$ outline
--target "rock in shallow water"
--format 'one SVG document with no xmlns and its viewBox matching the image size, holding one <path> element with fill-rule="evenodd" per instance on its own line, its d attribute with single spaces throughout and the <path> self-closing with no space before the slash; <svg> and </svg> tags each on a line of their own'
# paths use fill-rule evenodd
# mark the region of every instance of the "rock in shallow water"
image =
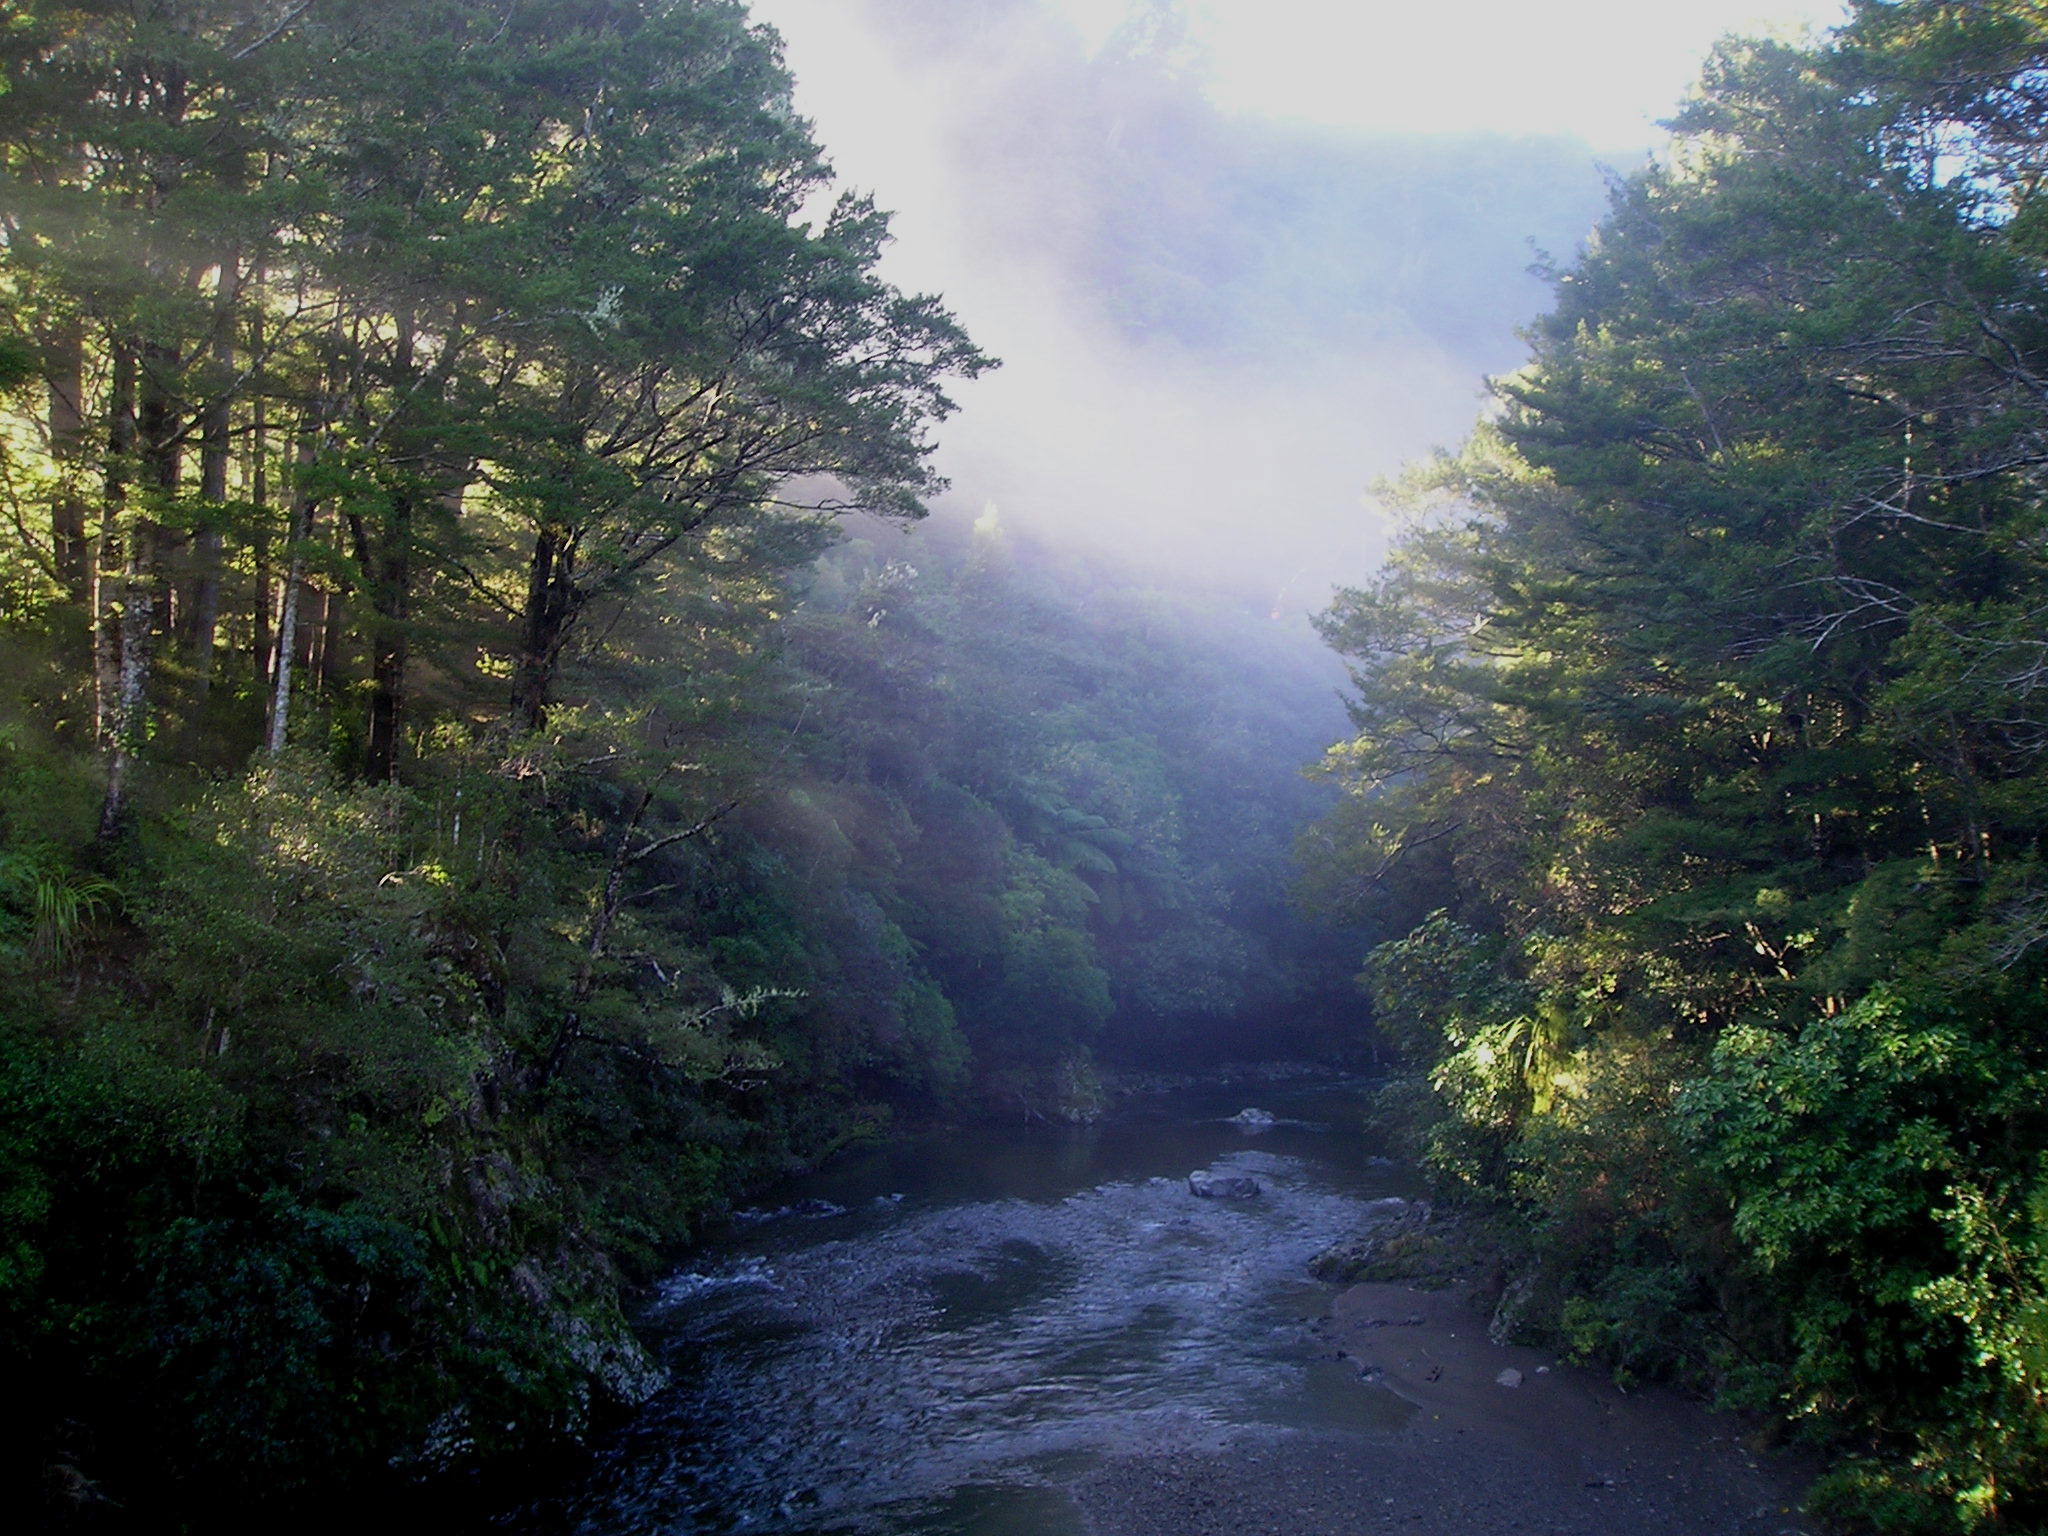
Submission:
<svg viewBox="0 0 2048 1536">
<path fill-rule="evenodd" d="M 1277 1124 L 1276 1117 L 1270 1112 L 1259 1108 L 1247 1107 L 1231 1118 L 1232 1123 L 1246 1129 L 1265 1129 Z"/>
<path fill-rule="evenodd" d="M 1330 1244 L 1311 1259 L 1308 1268 L 1312 1278 L 1344 1285 L 1368 1276 L 1384 1259 L 1391 1239 L 1418 1229 L 1428 1221 L 1428 1204 L 1391 1197 L 1368 1202 L 1361 1214 L 1362 1233 Z"/>
<path fill-rule="evenodd" d="M 1216 1199 L 1244 1199 L 1257 1197 L 1262 1189 L 1255 1179 L 1245 1175 L 1198 1170 L 1188 1175 L 1188 1186 L 1191 1193 L 1198 1197 Z"/>
</svg>

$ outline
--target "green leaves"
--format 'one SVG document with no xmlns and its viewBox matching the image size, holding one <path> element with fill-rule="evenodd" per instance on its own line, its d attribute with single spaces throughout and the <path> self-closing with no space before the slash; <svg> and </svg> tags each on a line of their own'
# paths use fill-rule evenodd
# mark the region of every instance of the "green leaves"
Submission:
<svg viewBox="0 0 2048 1536">
<path fill-rule="evenodd" d="M 2039 1105 L 2048 1080 L 2038 1048 L 2013 1052 L 1995 1042 L 1986 1026 L 1924 987 L 1915 995 L 1880 989 L 1843 1014 L 1809 1023 L 1793 1040 L 1759 1029 L 1731 1032 L 1716 1048 L 1711 1073 L 1682 1094 L 1677 1112 L 1690 1140 L 1731 1191 L 1735 1232 L 1781 1298 L 1795 1348 L 1777 1388 L 1792 1412 L 1841 1414 L 1857 1403 L 1915 1426 L 1922 1450 L 1894 1476 L 1853 1462 L 1825 1482 L 1822 1501 L 1905 1530 L 1951 1518 L 1965 1529 L 2038 1499 L 2048 1341 L 2048 1275 L 2041 1266 L 2039 1228 L 2013 1210 L 2035 1173 L 2011 1159 L 2002 1143 L 2040 1144 Z"/>
<path fill-rule="evenodd" d="M 121 898 L 120 887 L 103 877 L 75 872 L 63 874 L 44 872 L 36 878 L 33 900 L 33 934 L 29 945 L 31 953 L 42 957 L 70 958 L 76 951 L 86 930 Z"/>
<path fill-rule="evenodd" d="M 1669 160 L 1630 179 L 1532 339 L 1530 366 L 1497 384 L 1499 419 L 1401 488 L 1417 518 L 1377 585 L 1339 598 L 1324 632 L 1354 665 L 1356 736 L 1327 760 L 1350 797 L 1327 838 L 1355 876 L 1450 909 L 1376 951 L 1367 969 L 1383 1029 L 1429 1077 L 1433 1157 L 1466 1186 L 1521 1204 L 1557 1290 L 1551 1315 L 1567 1336 L 1633 1373 L 1682 1363 L 1767 1398 L 1819 1435 L 1879 1435 L 1896 1456 L 1848 1465 L 1822 1499 L 1890 1529 L 1958 1529 L 2038 1518 L 2048 1413 L 2037 1365 L 2042 1284 L 2023 1208 L 2046 1154 L 2038 870 L 2048 821 L 2039 637 L 2048 592 L 2041 528 L 2048 296 L 2038 256 L 2041 18 L 2031 7 L 1863 4 L 1850 27 L 1820 47 L 1734 42 L 1715 53 Z M 1564 1065 L 1539 1082 L 1527 1065 L 1547 1021 Z"/>
</svg>

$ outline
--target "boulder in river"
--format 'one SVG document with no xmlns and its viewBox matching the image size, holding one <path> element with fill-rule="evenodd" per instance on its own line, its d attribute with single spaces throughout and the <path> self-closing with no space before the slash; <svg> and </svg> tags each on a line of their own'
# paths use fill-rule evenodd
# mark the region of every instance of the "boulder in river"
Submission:
<svg viewBox="0 0 2048 1536">
<path fill-rule="evenodd" d="M 1247 1175 L 1198 1170 L 1188 1175 L 1188 1186 L 1191 1193 L 1198 1197 L 1214 1199 L 1246 1199 L 1258 1196 L 1262 1190 L 1256 1180 Z"/>
<path fill-rule="evenodd" d="M 1261 1108 L 1247 1107 L 1231 1118 L 1231 1122 L 1247 1130 L 1264 1130 L 1276 1124 L 1276 1117 L 1270 1112 Z"/>
</svg>

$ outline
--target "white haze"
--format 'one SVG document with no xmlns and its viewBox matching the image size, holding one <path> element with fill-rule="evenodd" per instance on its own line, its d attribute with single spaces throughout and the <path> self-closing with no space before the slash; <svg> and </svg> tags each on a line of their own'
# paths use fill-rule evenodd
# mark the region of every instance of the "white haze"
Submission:
<svg viewBox="0 0 2048 1536">
<path fill-rule="evenodd" d="M 1540 254 L 1568 260 L 1604 207 L 1606 169 L 1569 114 L 1512 107 L 1523 135 L 1498 132 L 1502 50 L 1474 23 L 1439 34 L 1369 21 L 1413 7 L 1207 0 L 1196 14 L 1157 0 L 760 0 L 752 11 L 783 34 L 801 113 L 812 119 L 843 184 L 869 192 L 895 216 L 886 273 L 902 287 L 940 293 L 1003 368 L 957 392 L 962 411 L 943 428 L 940 465 L 954 484 L 945 506 L 977 515 L 993 503 L 1007 527 L 1130 562 L 1146 579 L 1224 588 L 1290 619 L 1323 606 L 1333 585 L 1367 577 L 1385 548 L 1386 516 L 1365 497 L 1371 481 L 1466 432 L 1484 400 L 1484 378 L 1521 362 L 1515 330 L 1548 304 L 1548 289 L 1527 270 Z M 1714 5 L 1669 5 L 1687 24 L 1638 27 L 1654 70 L 1606 48 L 1602 64 L 1646 99 L 1611 96 L 1583 122 L 1614 124 L 1673 107 L 1698 57 L 1673 73 L 1671 36 L 1711 38 Z M 1444 56 L 1453 39 L 1465 50 L 1468 115 L 1367 112 L 1345 91 L 1337 57 L 1374 57 L 1380 74 L 1460 89 Z M 1588 9 L 1582 49 L 1615 29 L 1619 3 Z M 1605 139 L 1606 165 L 1627 168 L 1648 149 L 1648 131 L 1634 144 Z M 1522 6 L 1566 37 L 1569 10 Z M 1753 0 L 1720 6 L 1731 23 L 1755 20 Z M 1291 58 L 1299 68 L 1292 95 L 1277 71 Z M 1528 48 L 1517 23 L 1494 42 Z"/>
<path fill-rule="evenodd" d="M 1230 110 L 1380 131 L 1572 135 L 1606 154 L 1635 155 L 1658 141 L 1657 124 L 1686 89 L 1715 39 L 1730 33 L 1798 33 L 1838 23 L 1844 9 L 1839 0 L 1574 0 L 1568 4 L 1533 4 L 1528 0 L 1460 0 L 1418 5 L 1410 0 L 1190 0 L 1191 32 L 1210 59 L 1209 95 Z M 1048 0 L 1092 48 L 1103 47 L 1130 15 L 1152 8 L 1149 0 Z"/>
</svg>

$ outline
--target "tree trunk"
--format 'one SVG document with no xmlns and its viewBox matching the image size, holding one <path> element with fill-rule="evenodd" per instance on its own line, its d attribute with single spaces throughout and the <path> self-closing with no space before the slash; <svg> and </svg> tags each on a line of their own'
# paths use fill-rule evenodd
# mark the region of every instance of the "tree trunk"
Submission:
<svg viewBox="0 0 2048 1536">
<path fill-rule="evenodd" d="M 211 367 L 206 405 L 200 424 L 200 497 L 211 509 L 209 525 L 201 529 L 195 541 L 196 569 L 189 632 L 189 650 L 195 674 L 197 706 L 204 706 L 210 694 L 214 674 L 224 537 L 219 518 L 227 501 L 234 388 L 236 308 L 241 294 L 240 248 L 232 247 L 225 252 L 217 273 L 213 332 L 209 344 Z"/>
<path fill-rule="evenodd" d="M 190 653 L 195 675 L 196 702 L 203 707 L 211 693 L 219 616 L 223 536 L 218 526 L 201 530 L 195 541 L 197 568 L 190 618 Z M 216 508 L 227 501 L 229 452 L 229 406 L 225 398 L 210 403 L 201 431 L 201 498 Z"/>
<path fill-rule="evenodd" d="M 361 518 L 352 516 L 352 528 L 374 615 L 370 628 L 371 691 L 365 773 L 374 782 L 395 779 L 403 724 L 409 654 L 410 557 L 414 516 L 410 495 L 394 496 L 391 516 L 383 532 L 381 554 L 373 555 Z"/>
<path fill-rule="evenodd" d="M 108 511 L 125 533 L 118 588 L 117 661 L 108 731 L 108 776 L 99 825 L 100 840 L 111 840 L 126 831 L 134 772 L 146 744 L 153 651 L 159 613 L 161 553 L 158 525 L 129 502 L 124 469 L 117 468 Z M 138 401 L 134 416 L 127 416 L 118 399 L 111 438 L 126 437 L 128 447 L 138 454 L 145 478 L 158 491 L 169 493 L 177 489 L 180 466 L 175 401 L 170 387 L 177 362 L 175 350 L 145 343 L 129 397 Z"/>
<path fill-rule="evenodd" d="M 84 622 L 82 665 L 93 666 L 96 652 L 96 550 L 87 530 L 90 500 L 85 483 L 86 467 L 91 455 L 85 392 L 85 345 L 83 324 L 76 318 L 65 318 L 47 341 L 47 367 L 49 450 L 59 476 L 51 511 L 53 553 L 57 578 Z M 75 148 L 63 157 L 63 170 L 55 163 L 45 169 L 42 180 L 52 189 L 83 177 L 86 156 Z"/>
<path fill-rule="evenodd" d="M 135 707 L 139 694 L 139 657 L 145 653 L 156 606 L 149 530 L 129 505 L 129 481 L 135 444 L 135 347 L 117 341 L 106 433 L 106 487 L 100 515 L 100 557 L 94 563 L 92 674 L 99 746 L 106 756 L 106 792 L 100 801 L 100 839 L 116 838 L 127 820 L 129 775 L 139 733 Z"/>
<path fill-rule="evenodd" d="M 136 449 L 144 483 L 159 493 L 174 494 L 179 486 L 183 459 L 178 402 L 174 392 L 182 361 L 176 348 L 157 342 L 145 342 L 140 349 Z M 161 588 L 151 593 L 152 618 L 151 643 L 142 659 L 141 685 L 146 696 L 157 637 L 175 644 L 180 613 L 179 593 L 174 581 L 167 579 L 182 566 L 186 540 L 150 516 L 137 512 L 150 552 L 150 580 Z"/>
<path fill-rule="evenodd" d="M 570 628 L 583 603 L 574 581 L 574 540 L 565 530 L 543 527 L 536 535 L 530 566 L 529 588 L 522 616 L 519 652 L 514 669 L 511 708 L 514 722 L 527 731 L 537 731 L 544 725 L 556 668 Z"/>
<path fill-rule="evenodd" d="M 279 648 L 267 736 L 267 749 L 272 756 L 281 753 L 286 742 L 293 672 L 292 648 L 295 641 L 302 581 L 303 555 L 295 549 L 289 560 L 289 572 L 285 581 L 278 625 Z"/>
<path fill-rule="evenodd" d="M 284 586 L 278 628 L 277 659 L 266 748 L 273 756 L 281 752 L 286 744 L 306 549 L 311 532 L 314 504 L 302 488 L 294 491 L 288 531 L 288 573 Z M 312 464 L 316 449 L 314 424 L 310 419 L 301 434 L 297 462 L 303 467 Z"/>
<path fill-rule="evenodd" d="M 255 681 L 259 687 L 272 677 L 270 605 L 271 599 L 271 577 L 268 524 L 267 409 L 259 388 L 253 403 L 250 459 L 247 474 L 252 511 L 250 541 L 253 569 L 251 660 Z"/>
<path fill-rule="evenodd" d="M 119 601 L 119 572 L 124 560 L 127 488 L 135 437 L 136 362 L 133 348 L 118 342 L 113 348 L 107 430 L 107 455 L 102 491 L 101 521 L 93 570 L 93 605 L 96 739 L 103 747 L 110 739 L 119 661 L 118 623 Z"/>
<path fill-rule="evenodd" d="M 350 537 L 372 614 L 367 632 L 371 686 L 364 773 L 374 783 L 395 779 L 403 725 L 409 645 L 410 557 L 415 528 L 415 489 L 394 490 L 388 512 L 373 544 L 364 516 L 352 512 L 349 516 Z M 391 372 L 405 395 L 421 386 L 414 367 L 416 336 L 413 314 L 403 311 L 398 314 Z M 401 422 L 413 409 L 409 403 L 399 404 L 388 423 L 403 437 Z"/>
<path fill-rule="evenodd" d="M 327 591 L 316 583 L 302 583 L 294 653 L 296 664 L 303 673 L 317 678 L 324 689 L 337 679 L 328 658 L 329 616 L 332 600 Z"/>
<path fill-rule="evenodd" d="M 136 357 L 132 345 L 117 341 L 112 352 L 105 475 L 103 484 L 100 528 L 93 568 L 92 628 L 95 699 L 95 739 L 108 761 L 108 786 L 102 809 L 102 831 L 118 825 L 125 811 L 127 766 L 119 743 L 123 724 L 119 711 L 124 604 L 122 583 L 129 544 L 136 532 L 127 504 L 135 436 Z"/>
<path fill-rule="evenodd" d="M 409 647 L 407 637 L 399 621 L 380 613 L 371 639 L 371 695 L 365 773 L 374 782 L 387 782 L 396 778 L 399 743 L 401 739 Z"/>
<path fill-rule="evenodd" d="M 50 508 L 52 549 L 55 574 L 67 598 L 72 622 L 58 635 L 72 667 L 90 676 L 95 665 L 97 645 L 95 547 L 87 532 L 88 504 L 84 481 L 89 445 L 86 425 L 83 335 L 76 322 L 65 324 L 49 344 L 48 399 L 49 452 L 58 477 Z M 76 728 L 67 723 L 64 729 L 67 736 Z"/>
<path fill-rule="evenodd" d="M 135 518 L 130 529 L 122 575 L 118 621 L 118 664 L 114 704 L 111 717 L 107 783 L 97 832 L 102 841 L 111 840 L 126 830 L 134 769 L 146 742 L 148 693 L 158 592 L 155 527 Z"/>
<path fill-rule="evenodd" d="M 91 545 L 88 539 L 86 498 L 76 478 L 85 459 L 87 443 L 84 389 L 84 353 L 82 332 L 76 323 L 67 324 L 51 344 L 48 380 L 48 411 L 50 451 L 61 476 L 51 510 L 53 548 L 57 575 L 71 602 L 88 614 L 92 587 Z"/>
<path fill-rule="evenodd" d="M 323 690 L 332 693 L 342 680 L 346 657 L 347 607 L 344 592 L 332 589 L 316 589 L 320 619 L 318 663 L 317 670 Z"/>
</svg>

